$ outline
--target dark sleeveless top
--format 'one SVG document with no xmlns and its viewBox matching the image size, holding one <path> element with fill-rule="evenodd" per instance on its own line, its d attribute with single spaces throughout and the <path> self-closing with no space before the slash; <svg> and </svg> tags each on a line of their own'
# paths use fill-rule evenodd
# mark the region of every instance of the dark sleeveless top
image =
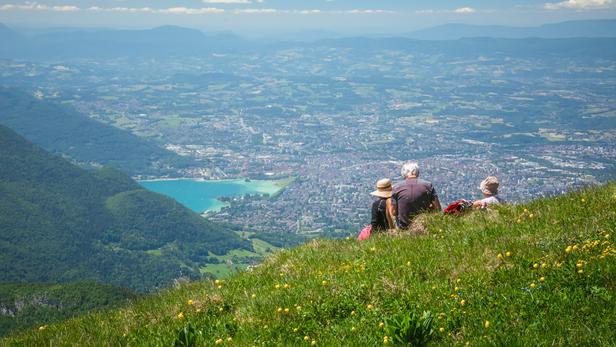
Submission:
<svg viewBox="0 0 616 347">
<path fill-rule="evenodd" d="M 389 229 L 388 223 L 386 215 L 386 199 L 382 198 L 376 198 L 372 205 L 371 222 L 373 232 L 374 231 L 384 231 Z"/>
</svg>

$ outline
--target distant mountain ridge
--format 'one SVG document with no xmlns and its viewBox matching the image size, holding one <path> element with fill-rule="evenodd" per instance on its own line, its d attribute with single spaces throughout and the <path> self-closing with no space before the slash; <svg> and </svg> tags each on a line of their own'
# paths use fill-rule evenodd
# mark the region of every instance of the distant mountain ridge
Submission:
<svg viewBox="0 0 616 347">
<path fill-rule="evenodd" d="M 325 32 L 307 33 L 305 38 L 297 41 L 282 34 L 278 40 L 269 39 L 260 41 L 245 40 L 229 32 L 204 33 L 198 30 L 174 26 L 164 26 L 151 29 L 129 30 L 72 30 L 52 30 L 32 35 L 21 35 L 3 25 L 0 29 L 0 57 L 39 60 L 87 58 L 144 57 L 166 58 L 194 56 L 204 56 L 214 53 L 236 53 L 312 45 L 321 41 L 346 42 L 351 38 Z M 616 20 L 591 20 L 587 21 L 571 21 L 532 27 L 487 26 L 460 24 L 449 24 L 399 35 L 403 38 L 428 41 L 455 40 L 466 38 L 489 37 L 495 39 L 525 39 L 529 38 L 550 39 L 565 39 L 584 38 L 591 41 L 602 38 L 616 38 Z M 391 40 L 397 37 L 389 35 L 375 40 Z M 367 40 L 375 39 L 361 36 Z M 403 44 L 410 45 L 406 40 Z"/>
<path fill-rule="evenodd" d="M 423 40 L 455 40 L 463 38 L 479 37 L 506 38 L 520 39 L 525 38 L 544 38 L 548 39 L 565 38 L 576 38 L 585 37 L 589 38 L 606 37 L 616 37 L 616 20 L 584 20 L 582 21 L 569 21 L 551 24 L 546 24 L 536 27 L 518 27 L 490 25 L 448 24 L 420 30 L 409 33 L 406 37 Z"/>
<path fill-rule="evenodd" d="M 148 291 L 168 286 L 177 278 L 202 278 L 200 268 L 206 265 L 211 254 L 221 255 L 233 249 L 252 249 L 252 245 L 227 228 L 210 222 L 171 199 L 145 190 L 129 177 L 113 169 L 89 171 L 76 167 L 64 159 L 49 154 L 5 127 L 0 126 L 0 235 L 0 282 L 43 282 L 60 283 L 87 280 L 128 287 L 142 291 Z"/>
</svg>

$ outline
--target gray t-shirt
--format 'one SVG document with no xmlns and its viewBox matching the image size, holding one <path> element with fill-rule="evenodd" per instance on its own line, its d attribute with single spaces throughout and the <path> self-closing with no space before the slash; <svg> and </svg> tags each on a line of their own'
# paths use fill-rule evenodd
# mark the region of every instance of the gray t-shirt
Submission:
<svg viewBox="0 0 616 347">
<path fill-rule="evenodd" d="M 430 182 L 420 179 L 406 179 L 406 180 L 396 185 L 393 189 L 392 199 L 397 208 L 397 215 L 398 225 L 400 228 L 404 228 L 408 227 L 414 216 L 415 216 L 423 211 L 430 209 L 432 201 L 437 197 L 436 191 Z"/>
</svg>

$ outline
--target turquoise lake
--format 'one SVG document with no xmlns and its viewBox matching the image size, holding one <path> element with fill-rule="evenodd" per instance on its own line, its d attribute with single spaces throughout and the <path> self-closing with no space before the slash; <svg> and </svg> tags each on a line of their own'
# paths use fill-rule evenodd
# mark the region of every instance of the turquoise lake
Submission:
<svg viewBox="0 0 616 347">
<path fill-rule="evenodd" d="M 196 212 L 201 213 L 208 211 L 216 211 L 227 205 L 216 198 L 223 197 L 240 196 L 257 193 L 273 195 L 285 187 L 277 181 L 269 181 L 259 180 L 247 181 L 239 179 L 237 180 L 213 180 L 183 179 L 166 179 L 164 180 L 147 180 L 139 181 L 140 185 L 149 190 L 171 197 L 180 203 Z"/>
</svg>

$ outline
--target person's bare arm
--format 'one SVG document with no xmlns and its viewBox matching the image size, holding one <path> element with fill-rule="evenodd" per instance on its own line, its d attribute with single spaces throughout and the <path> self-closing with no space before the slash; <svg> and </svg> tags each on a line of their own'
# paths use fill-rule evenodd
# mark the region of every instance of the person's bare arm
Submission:
<svg viewBox="0 0 616 347">
<path fill-rule="evenodd" d="M 391 198 L 386 200 L 386 214 L 389 227 L 389 229 L 394 229 L 396 226 L 395 217 L 396 219 L 395 209 L 393 201 Z"/>
<path fill-rule="evenodd" d="M 473 210 L 474 209 L 479 209 L 484 208 L 484 205 L 482 200 L 477 200 L 472 203 Z"/>
</svg>

